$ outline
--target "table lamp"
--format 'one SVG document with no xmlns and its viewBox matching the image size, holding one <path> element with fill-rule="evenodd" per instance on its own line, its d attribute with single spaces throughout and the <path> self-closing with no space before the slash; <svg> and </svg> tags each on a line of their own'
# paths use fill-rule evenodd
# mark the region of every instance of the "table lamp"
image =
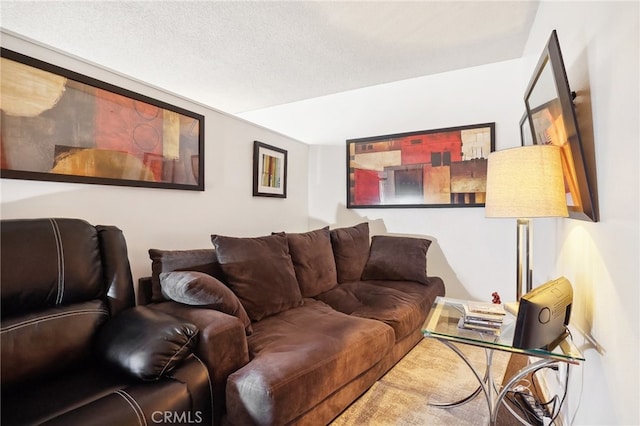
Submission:
<svg viewBox="0 0 640 426">
<path fill-rule="evenodd" d="M 560 147 L 552 145 L 530 145 L 493 152 L 488 157 L 485 210 L 486 217 L 497 218 L 517 218 L 517 282 L 516 297 L 519 302 L 522 295 L 523 281 L 523 272 L 526 272 L 526 292 L 532 291 L 532 233 L 530 218 L 541 217 L 568 217 L 565 192 Z"/>
</svg>

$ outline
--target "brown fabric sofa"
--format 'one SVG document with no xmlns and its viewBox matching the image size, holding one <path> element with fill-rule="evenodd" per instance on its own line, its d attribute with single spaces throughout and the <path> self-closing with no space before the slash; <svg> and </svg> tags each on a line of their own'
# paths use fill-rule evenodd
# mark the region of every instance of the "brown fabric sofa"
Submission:
<svg viewBox="0 0 640 426">
<path fill-rule="evenodd" d="M 352 227 L 333 229 L 325 228 L 298 234 L 278 233 L 258 238 L 240 238 L 212 235 L 213 249 L 175 251 L 151 249 L 152 277 L 141 279 L 140 296 L 142 300 L 151 299 L 150 307 L 184 318 L 201 328 L 201 337 L 196 352 L 207 365 L 213 382 L 215 423 L 243 425 L 327 424 L 354 401 L 420 341 L 422 325 L 436 297 L 444 295 L 444 284 L 439 277 L 427 277 L 426 262 L 429 240 L 419 238 L 374 236 L 370 241 L 368 223 L 363 223 Z"/>
<path fill-rule="evenodd" d="M 165 423 L 211 423 L 212 395 L 207 368 L 192 354 L 199 332 L 193 324 L 145 307 L 134 307 L 134 291 L 124 236 L 118 228 L 111 226 L 93 226 L 79 219 L 30 219 L 26 220 L 4 220 L 0 223 L 1 297 L 0 363 L 1 367 L 1 425 L 57 424 L 62 425 L 131 425 Z"/>
</svg>

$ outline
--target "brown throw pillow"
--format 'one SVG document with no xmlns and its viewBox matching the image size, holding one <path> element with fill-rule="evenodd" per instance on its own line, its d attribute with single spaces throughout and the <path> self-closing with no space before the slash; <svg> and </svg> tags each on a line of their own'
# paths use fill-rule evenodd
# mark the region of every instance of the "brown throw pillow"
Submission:
<svg viewBox="0 0 640 426">
<path fill-rule="evenodd" d="M 337 281 L 336 266 L 332 249 L 329 227 L 303 233 L 287 233 L 286 235 L 293 264 L 297 280 L 303 297 L 312 297 L 329 290 L 337 285 Z"/>
<path fill-rule="evenodd" d="M 369 254 L 369 224 L 365 222 L 352 227 L 338 228 L 330 231 L 332 247 L 336 264 L 337 276 L 338 283 L 350 282 L 360 280 L 365 265 Z"/>
<path fill-rule="evenodd" d="M 371 243 L 370 253 L 362 275 L 362 280 L 380 280 L 413 281 L 428 285 L 427 272 L 427 251 L 431 243 L 430 240 L 419 238 L 391 236 L 373 236 Z"/>
<path fill-rule="evenodd" d="M 219 262 L 226 277 L 226 282 L 242 303 L 251 319 L 255 321 L 302 304 L 302 298 L 290 255 L 286 236 L 281 234 L 251 238 L 243 238 L 212 235 L 211 239 Z"/>
<path fill-rule="evenodd" d="M 158 302 L 166 300 L 162 293 L 159 275 L 160 273 L 181 270 L 204 272 L 219 279 L 223 278 L 222 272 L 217 260 L 213 249 L 173 250 L 168 250 L 150 249 L 149 254 L 152 264 L 152 302 Z"/>
<path fill-rule="evenodd" d="M 252 334 L 252 329 L 251 322 L 244 308 L 234 293 L 224 284 L 217 279 L 205 273 L 193 271 L 176 271 L 172 272 L 164 272 L 160 274 L 160 281 L 163 295 L 167 298 L 183 304 L 216 310 L 239 318 L 243 324 L 247 335 Z"/>
</svg>

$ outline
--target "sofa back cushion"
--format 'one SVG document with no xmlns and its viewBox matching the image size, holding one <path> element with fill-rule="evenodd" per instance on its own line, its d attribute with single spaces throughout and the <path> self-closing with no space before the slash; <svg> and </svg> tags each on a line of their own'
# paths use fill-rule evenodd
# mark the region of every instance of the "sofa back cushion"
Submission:
<svg viewBox="0 0 640 426">
<path fill-rule="evenodd" d="M 224 275 L 216 257 L 214 249 L 171 250 L 150 249 L 149 254 L 152 264 L 152 302 L 159 302 L 167 300 L 162 291 L 160 280 L 160 274 L 164 272 L 183 271 L 191 271 L 202 272 L 212 276 L 220 280 L 224 279 Z"/>
<path fill-rule="evenodd" d="M 105 297 L 106 291 L 103 276 L 101 256 L 97 231 L 95 227 L 81 220 L 71 219 L 31 219 L 27 220 L 2 220 L 0 244 L 1 278 L 1 314 L 2 318 L 62 305 L 68 305 L 79 302 Z"/>
<path fill-rule="evenodd" d="M 282 234 L 274 234 L 269 236 L 250 238 L 244 238 L 215 235 L 211 236 L 218 260 L 224 273 L 228 285 L 238 297 L 252 320 L 257 322 L 263 318 L 302 304 L 302 298 L 290 255 L 286 236 Z"/>
<path fill-rule="evenodd" d="M 121 231 L 113 226 L 93 226 L 80 219 L 27 219 L 23 220 L 3 220 L 0 229 L 0 253 L 1 259 L 0 280 L 1 320 L 0 339 L 2 386 L 8 385 L 62 371 L 89 358 L 95 332 L 111 315 L 134 305 L 134 294 L 125 241 Z"/>
<path fill-rule="evenodd" d="M 430 282 L 427 277 L 427 251 L 431 244 L 429 239 L 398 236 L 388 236 L 382 235 L 372 237 L 369 257 L 362 274 L 362 280 L 414 281 L 426 285 Z"/>
<path fill-rule="evenodd" d="M 363 270 L 368 258 L 369 252 L 369 224 L 365 222 L 352 227 L 338 228 L 330 231 L 331 242 L 336 264 L 337 276 L 338 283 L 342 283 L 356 281 L 360 280 Z"/>
<path fill-rule="evenodd" d="M 332 249 L 329 227 L 303 233 L 287 233 L 286 235 L 293 264 L 297 280 L 303 297 L 314 297 L 337 286 L 337 280 L 336 265 Z"/>
</svg>

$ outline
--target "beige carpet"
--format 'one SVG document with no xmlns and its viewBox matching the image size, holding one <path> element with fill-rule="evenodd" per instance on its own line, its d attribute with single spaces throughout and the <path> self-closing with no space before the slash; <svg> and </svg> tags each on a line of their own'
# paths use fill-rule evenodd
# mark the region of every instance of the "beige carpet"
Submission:
<svg viewBox="0 0 640 426">
<path fill-rule="evenodd" d="M 450 402 L 463 398 L 477 387 L 477 380 L 466 364 L 450 349 L 436 340 L 427 338 L 423 340 L 359 399 L 330 424 L 334 426 L 355 425 L 475 425 L 488 423 L 488 409 L 485 397 L 481 394 L 466 404 L 456 408 L 446 409 L 429 406 L 428 402 Z M 509 354 L 501 351 L 494 351 L 492 369 L 496 383 L 501 383 L 509 361 Z M 478 371 L 484 372 L 485 354 L 483 349 L 465 345 L 458 345 Z"/>
</svg>

